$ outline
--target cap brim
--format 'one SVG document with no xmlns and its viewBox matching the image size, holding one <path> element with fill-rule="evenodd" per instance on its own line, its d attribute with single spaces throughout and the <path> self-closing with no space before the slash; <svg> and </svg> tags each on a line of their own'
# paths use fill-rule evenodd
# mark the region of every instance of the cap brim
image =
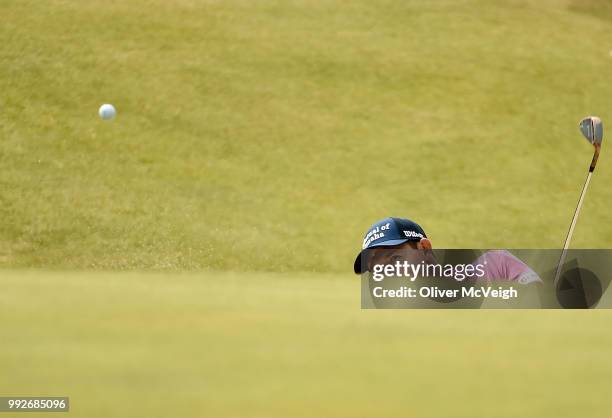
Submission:
<svg viewBox="0 0 612 418">
<path fill-rule="evenodd" d="M 410 241 L 415 241 L 414 239 L 408 238 L 407 239 L 391 240 L 374 245 L 371 247 L 363 249 L 357 256 L 354 263 L 354 270 L 355 274 L 361 274 L 365 271 L 368 269 L 362 269 L 362 255 L 367 251 L 375 248 L 379 248 L 390 247 L 400 245 Z"/>
</svg>

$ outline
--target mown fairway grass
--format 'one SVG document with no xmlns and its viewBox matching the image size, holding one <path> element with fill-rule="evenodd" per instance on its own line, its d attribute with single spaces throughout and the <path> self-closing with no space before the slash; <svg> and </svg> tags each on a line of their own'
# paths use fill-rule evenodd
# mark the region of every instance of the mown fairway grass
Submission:
<svg viewBox="0 0 612 418">
<path fill-rule="evenodd" d="M 591 149 L 580 137 L 575 124 L 589 113 L 611 122 L 612 2 L 589 0 L 491 1 L 329 0 L 250 1 L 142 0 L 118 1 L 0 0 L 0 269 L 0 395 L 70 395 L 73 416 L 93 418 L 130 417 L 539 417 L 610 416 L 606 395 L 612 373 L 610 315 L 605 312 L 484 312 L 360 311 L 358 279 L 349 274 L 365 228 L 381 217 L 404 216 L 419 220 L 437 247 L 560 247 L 590 160 Z M 612 154 L 605 146 L 574 236 L 574 247 L 611 248 Z M 113 103 L 120 113 L 113 123 L 99 121 L 96 111 L 105 102 Z"/>
<path fill-rule="evenodd" d="M 133 417 L 373 417 L 606 417 L 609 411 L 606 394 L 611 376 L 609 318 L 605 312 L 453 311 L 360 311 L 358 285 L 344 276 L 303 274 L 200 273 L 196 274 L 82 273 L 44 273 L 26 271 L 18 273 L 3 272 L 0 312 L 2 327 L 0 394 L 70 395 L 72 404 L 71 416 L 92 418 Z"/>
</svg>

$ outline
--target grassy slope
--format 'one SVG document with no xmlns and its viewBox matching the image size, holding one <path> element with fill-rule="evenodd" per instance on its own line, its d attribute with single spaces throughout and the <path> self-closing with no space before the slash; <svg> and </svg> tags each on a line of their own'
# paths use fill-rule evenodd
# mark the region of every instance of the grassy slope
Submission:
<svg viewBox="0 0 612 418">
<path fill-rule="evenodd" d="M 70 395 L 72 404 L 71 416 L 92 418 L 177 416 L 184 417 L 407 417 L 593 417 L 609 415 L 606 393 L 612 366 L 609 360 L 609 316 L 602 311 L 571 312 L 485 311 L 452 312 L 434 311 L 359 311 L 358 286 L 342 277 L 329 275 L 196 274 L 19 273 L 3 273 L 3 290 L 0 294 L 0 318 L 4 318 L 0 354 L 0 394 L 26 394 Z"/>
<path fill-rule="evenodd" d="M 596 2 L 538 1 L 390 1 L 257 1 L 64 1 L 2 0 L 0 63 L 0 266 L 126 269 L 188 269 L 205 267 L 232 270 L 347 271 L 365 228 L 376 219 L 389 215 L 411 217 L 421 222 L 439 247 L 560 247 L 590 158 L 590 149 L 579 137 L 575 122 L 590 112 L 612 121 L 609 105 L 612 89 L 605 74 L 610 73 L 610 7 L 596 7 Z M 612 223 L 606 221 L 612 196 L 607 180 L 612 173 L 605 148 L 574 239 L 577 247 L 609 247 L 612 242 Z M 102 123 L 95 114 L 102 102 L 114 102 L 120 114 L 114 123 Z"/>
</svg>

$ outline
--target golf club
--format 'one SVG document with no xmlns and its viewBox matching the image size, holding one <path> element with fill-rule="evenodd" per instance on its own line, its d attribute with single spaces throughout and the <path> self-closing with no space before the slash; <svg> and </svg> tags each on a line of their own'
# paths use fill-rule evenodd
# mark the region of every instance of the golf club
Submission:
<svg viewBox="0 0 612 418">
<path fill-rule="evenodd" d="M 567 251 L 569 247 L 575 226 L 593 173 L 599 156 L 603 135 L 603 125 L 600 118 L 595 116 L 591 116 L 583 119 L 579 124 L 579 129 L 588 142 L 594 146 L 594 154 L 590 165 L 588 174 L 585 182 L 576 208 L 570 226 L 564 245 L 558 266 L 556 272 L 554 283 L 555 287 L 558 286 L 562 268 L 565 261 Z"/>
</svg>

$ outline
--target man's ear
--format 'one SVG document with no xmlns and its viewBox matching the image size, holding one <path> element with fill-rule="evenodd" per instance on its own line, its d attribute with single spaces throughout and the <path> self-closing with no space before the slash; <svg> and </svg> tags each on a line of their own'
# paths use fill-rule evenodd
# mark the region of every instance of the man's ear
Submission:
<svg viewBox="0 0 612 418">
<path fill-rule="evenodd" d="M 430 250 L 432 249 L 432 245 L 430 240 L 427 238 L 422 238 L 417 244 L 417 249 L 424 250 Z"/>
</svg>

